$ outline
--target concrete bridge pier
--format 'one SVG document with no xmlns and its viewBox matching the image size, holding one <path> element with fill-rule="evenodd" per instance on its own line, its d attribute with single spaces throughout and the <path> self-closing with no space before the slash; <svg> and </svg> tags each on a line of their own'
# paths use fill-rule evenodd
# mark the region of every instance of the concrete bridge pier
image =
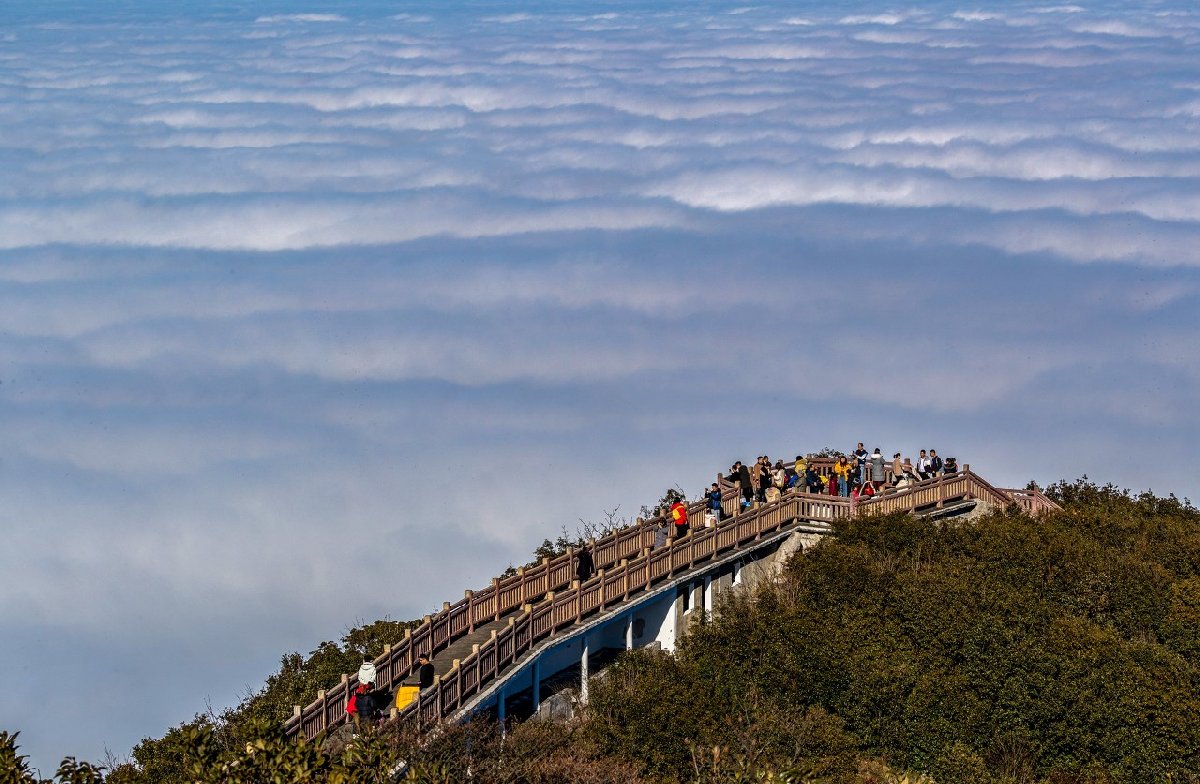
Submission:
<svg viewBox="0 0 1200 784">
<path fill-rule="evenodd" d="M 582 637 L 582 646 L 580 662 L 581 681 L 580 686 L 580 703 L 584 705 L 588 704 L 589 692 L 589 643 L 588 634 L 585 632 Z"/>
<path fill-rule="evenodd" d="M 532 683 L 532 699 L 533 711 L 536 716 L 541 706 L 541 666 L 541 662 L 539 658 L 535 658 L 532 665 L 531 679 Z"/>
</svg>

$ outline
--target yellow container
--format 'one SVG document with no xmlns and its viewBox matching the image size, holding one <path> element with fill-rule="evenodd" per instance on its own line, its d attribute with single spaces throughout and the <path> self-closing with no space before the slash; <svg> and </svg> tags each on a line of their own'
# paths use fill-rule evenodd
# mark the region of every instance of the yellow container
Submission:
<svg viewBox="0 0 1200 784">
<path fill-rule="evenodd" d="M 399 710 L 403 710 L 415 700 L 420 691 L 419 686 L 414 686 L 402 685 L 397 688 L 395 702 L 395 707 Z"/>
</svg>

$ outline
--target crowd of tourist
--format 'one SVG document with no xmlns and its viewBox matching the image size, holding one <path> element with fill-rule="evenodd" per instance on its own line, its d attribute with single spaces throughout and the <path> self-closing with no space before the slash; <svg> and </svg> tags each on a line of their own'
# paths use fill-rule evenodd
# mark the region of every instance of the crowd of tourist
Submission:
<svg viewBox="0 0 1200 784">
<path fill-rule="evenodd" d="M 767 455 L 759 456 L 752 466 L 736 461 L 729 470 L 728 478 L 739 489 L 743 508 L 757 502 L 772 502 L 788 491 L 793 491 L 853 498 L 869 498 L 883 493 L 899 491 L 917 482 L 939 476 L 956 474 L 959 470 L 955 457 L 941 458 L 935 449 L 921 449 L 915 460 L 896 451 L 889 461 L 878 447 L 869 452 L 860 441 L 852 452 L 823 456 L 834 460 L 831 469 L 820 471 L 815 456 L 796 456 L 794 461 L 772 460 Z M 718 520 L 722 517 L 721 488 L 714 482 L 705 494 L 707 510 Z"/>
</svg>

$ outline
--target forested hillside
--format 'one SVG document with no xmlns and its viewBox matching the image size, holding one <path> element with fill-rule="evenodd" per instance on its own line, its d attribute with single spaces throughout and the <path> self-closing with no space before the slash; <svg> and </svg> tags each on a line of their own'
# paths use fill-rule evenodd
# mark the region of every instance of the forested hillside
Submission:
<svg viewBox="0 0 1200 784">
<path fill-rule="evenodd" d="M 410 781 L 583 782 L 869 781 L 1004 782 L 1200 782 L 1200 513 L 1187 502 L 1092 485 L 1085 480 L 1050 488 L 1064 510 L 1034 520 L 1015 511 L 993 513 L 966 524 L 895 516 L 850 520 L 816 548 L 790 562 L 780 582 L 729 600 L 715 619 L 694 626 L 673 656 L 649 651 L 628 653 L 594 683 L 588 715 L 571 727 L 529 722 L 501 738 L 495 727 L 481 721 L 422 741 L 405 729 L 367 733 L 351 744 L 287 744 L 278 737 L 278 718 L 315 680 L 339 671 L 376 641 L 369 635 L 325 645 L 306 660 L 291 657 L 263 692 L 225 718 L 201 719 L 139 745 L 132 762 L 109 773 L 109 782 L 378 781 L 400 758 L 412 763 Z M 24 781 L 11 737 L 0 738 L 0 779 Z M 85 781 L 98 775 L 73 765 L 63 780 Z M 396 629 L 374 626 L 380 643 Z"/>
</svg>

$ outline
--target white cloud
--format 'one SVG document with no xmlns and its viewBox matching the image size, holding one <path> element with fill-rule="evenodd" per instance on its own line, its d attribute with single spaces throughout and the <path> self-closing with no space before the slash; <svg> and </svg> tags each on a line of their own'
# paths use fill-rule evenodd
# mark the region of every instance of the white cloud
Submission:
<svg viewBox="0 0 1200 784">
<path fill-rule="evenodd" d="M 326 22 L 343 22 L 347 21 L 346 17 L 338 14 L 306 13 L 298 14 L 283 14 L 263 16 L 258 17 L 254 22 L 258 24 L 266 24 L 286 22 L 319 23 Z"/>
<path fill-rule="evenodd" d="M 864 25 L 868 24 L 891 25 L 896 25 L 904 21 L 908 15 L 897 13 L 883 13 L 885 14 L 865 15 L 848 15 L 838 20 L 838 24 L 851 25 Z"/>
<path fill-rule="evenodd" d="M 624 7 L 618 15 L 456 6 L 390 16 L 350 5 L 259 16 L 229 6 L 147 9 L 26 4 L 0 38 L 0 396 L 4 399 L 3 525 L 18 546 L 0 554 L 3 671 L 29 673 L 43 661 L 40 641 L 68 626 L 130 643 L 80 668 L 80 679 L 102 680 L 116 660 L 175 687 L 153 653 L 169 648 L 187 659 L 196 679 L 171 697 L 174 719 L 263 676 L 278 653 L 331 636 L 356 617 L 417 615 L 486 580 L 563 524 L 621 502 L 628 512 L 677 480 L 692 489 L 737 456 L 858 441 L 952 444 L 988 475 L 1050 480 L 1099 466 L 1118 481 L 1197 493 L 1185 464 L 1114 466 L 1106 456 L 1195 443 L 1200 226 L 1196 8 L 1178 2 L 1116 5 L 946 4 L 796 10 L 781 1 L 716 13 Z M 64 730 L 32 717 L 23 737 L 46 769 L 64 752 L 96 757 L 100 741 L 120 750 L 163 729 L 117 695 L 105 711 L 83 712 L 69 748 L 52 747 Z M 93 715 L 131 717 L 119 730 L 90 723 Z M 332 538 L 348 549 L 335 560 L 325 556 Z M 370 568 L 348 575 L 350 557 Z"/>
</svg>

